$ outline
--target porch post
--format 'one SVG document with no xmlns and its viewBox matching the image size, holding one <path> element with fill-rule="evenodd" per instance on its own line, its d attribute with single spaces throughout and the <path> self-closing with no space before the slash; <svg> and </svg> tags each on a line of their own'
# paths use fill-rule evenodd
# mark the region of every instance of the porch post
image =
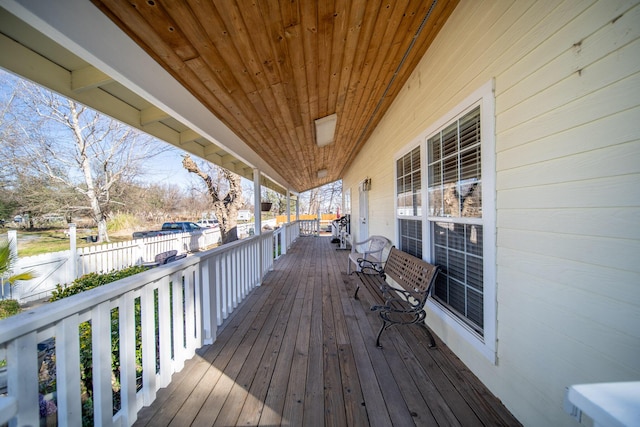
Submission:
<svg viewBox="0 0 640 427">
<path fill-rule="evenodd" d="M 281 250 L 283 255 L 285 255 L 287 251 L 288 246 L 290 229 L 289 225 L 291 222 L 290 214 L 290 210 L 291 194 L 289 189 L 287 189 L 286 198 L 286 223 L 283 230 L 281 238 Z"/>
<path fill-rule="evenodd" d="M 261 232 L 261 194 L 260 173 L 259 169 L 255 168 L 253 169 L 254 187 L 254 232 L 255 236 L 260 236 Z M 263 273 L 263 245 L 260 238 L 258 241 L 258 266 L 257 264 L 258 272 L 258 286 L 262 285 Z"/>
<path fill-rule="evenodd" d="M 255 168 L 253 170 L 254 192 L 254 234 L 257 236 L 261 234 L 261 194 L 260 173 L 259 169 Z"/>
</svg>

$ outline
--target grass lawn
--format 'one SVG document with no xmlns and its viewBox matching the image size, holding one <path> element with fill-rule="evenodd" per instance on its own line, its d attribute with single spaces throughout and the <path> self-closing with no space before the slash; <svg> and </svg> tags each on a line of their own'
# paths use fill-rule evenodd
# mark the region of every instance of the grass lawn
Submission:
<svg viewBox="0 0 640 427">
<path fill-rule="evenodd" d="M 43 229 L 31 230 L 17 229 L 18 243 L 18 257 L 26 257 L 51 252 L 56 252 L 70 249 L 70 245 L 69 238 L 64 234 L 65 229 L 59 228 L 53 228 L 49 229 Z M 98 230 L 84 229 L 77 229 L 77 246 L 78 248 L 96 245 L 96 243 L 88 243 L 81 238 L 91 235 L 96 235 Z M 127 232 L 126 234 L 122 234 L 110 235 L 111 242 L 117 242 L 131 240 L 131 233 Z M 6 238 L 8 229 L 0 229 L 0 238 Z"/>
</svg>

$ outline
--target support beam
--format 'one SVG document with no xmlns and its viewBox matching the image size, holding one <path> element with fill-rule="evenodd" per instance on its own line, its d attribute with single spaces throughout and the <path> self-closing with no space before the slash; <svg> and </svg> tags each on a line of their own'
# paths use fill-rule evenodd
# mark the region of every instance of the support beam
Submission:
<svg viewBox="0 0 640 427">
<path fill-rule="evenodd" d="M 194 141 L 202 137 L 198 133 L 190 129 L 180 133 L 180 145 L 181 145 Z"/>
<path fill-rule="evenodd" d="M 140 111 L 140 122 L 141 126 L 145 126 L 155 122 L 159 122 L 171 118 L 171 116 L 155 106 L 151 106 Z"/>
<path fill-rule="evenodd" d="M 75 92 L 79 92 L 90 89 L 94 89 L 100 86 L 113 82 L 114 80 L 109 76 L 103 72 L 92 66 L 88 66 L 81 69 L 75 70 L 71 72 L 71 90 Z"/>
</svg>

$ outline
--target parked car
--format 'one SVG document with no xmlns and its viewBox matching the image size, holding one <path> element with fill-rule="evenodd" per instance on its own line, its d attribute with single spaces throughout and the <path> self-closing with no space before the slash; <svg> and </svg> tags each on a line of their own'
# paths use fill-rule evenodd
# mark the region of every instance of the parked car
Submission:
<svg viewBox="0 0 640 427">
<path fill-rule="evenodd" d="M 198 232 L 203 229 L 197 224 L 193 222 L 166 222 L 162 225 L 161 230 L 139 231 L 133 233 L 133 239 L 158 236 L 176 233 L 194 232 Z"/>
<path fill-rule="evenodd" d="M 217 219 L 202 219 L 195 224 L 199 225 L 202 228 L 217 228 L 219 227 L 219 223 Z"/>
</svg>

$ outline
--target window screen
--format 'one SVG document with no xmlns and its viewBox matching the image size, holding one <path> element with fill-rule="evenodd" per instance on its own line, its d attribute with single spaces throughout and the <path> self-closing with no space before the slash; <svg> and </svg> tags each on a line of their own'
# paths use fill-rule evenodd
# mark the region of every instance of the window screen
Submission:
<svg viewBox="0 0 640 427">
<path fill-rule="evenodd" d="M 411 254 L 422 259 L 422 244 L 423 240 L 422 231 L 422 219 L 418 217 L 422 216 L 422 203 L 421 184 L 422 174 L 421 170 L 420 147 L 417 147 L 396 161 L 396 210 L 398 218 L 399 234 L 399 249 Z"/>
<path fill-rule="evenodd" d="M 434 296 L 472 327 L 481 333 L 484 325 L 483 316 L 483 248 L 481 150 L 480 125 L 480 107 L 476 107 L 453 122 L 427 140 L 428 164 L 428 190 L 429 198 L 428 215 L 434 262 L 442 268 L 435 287 Z"/>
</svg>

